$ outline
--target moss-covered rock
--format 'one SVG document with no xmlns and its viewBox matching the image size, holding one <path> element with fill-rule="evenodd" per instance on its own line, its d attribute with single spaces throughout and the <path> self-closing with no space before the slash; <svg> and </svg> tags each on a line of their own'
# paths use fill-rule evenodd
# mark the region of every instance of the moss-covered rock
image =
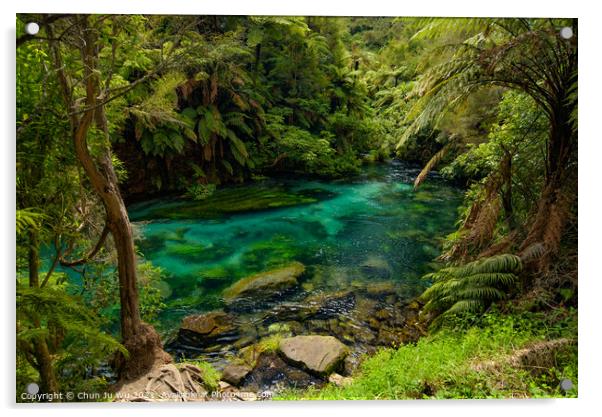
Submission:
<svg viewBox="0 0 602 417">
<path fill-rule="evenodd" d="M 229 307 L 233 307 L 242 304 L 254 303 L 260 301 L 265 301 L 280 295 L 284 292 L 298 286 L 298 278 L 305 272 L 305 266 L 298 262 L 293 262 L 288 265 L 283 267 L 259 273 L 249 276 L 238 281 L 226 289 L 223 293 L 224 300 Z"/>
<path fill-rule="evenodd" d="M 165 251 L 166 255 L 182 259 L 183 260 L 193 260 L 198 259 L 200 254 L 203 252 L 204 248 L 202 245 L 193 243 L 171 243 L 166 245 Z"/>
<path fill-rule="evenodd" d="M 204 288 L 217 288 L 225 286 L 229 281 L 233 273 L 226 268 L 222 266 L 218 266 L 210 269 L 204 270 L 199 273 L 198 283 Z"/>
</svg>

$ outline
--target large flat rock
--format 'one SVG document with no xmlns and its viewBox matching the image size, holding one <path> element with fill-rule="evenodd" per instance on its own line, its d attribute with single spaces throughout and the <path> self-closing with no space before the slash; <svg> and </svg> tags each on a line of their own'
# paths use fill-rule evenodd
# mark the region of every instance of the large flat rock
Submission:
<svg viewBox="0 0 602 417">
<path fill-rule="evenodd" d="M 321 375 L 326 375 L 337 369 L 349 352 L 348 348 L 336 338 L 331 336 L 309 335 L 305 336 L 298 336 L 282 339 L 279 344 L 279 349 L 285 359 L 294 364 L 299 365 L 314 373 Z"/>
</svg>

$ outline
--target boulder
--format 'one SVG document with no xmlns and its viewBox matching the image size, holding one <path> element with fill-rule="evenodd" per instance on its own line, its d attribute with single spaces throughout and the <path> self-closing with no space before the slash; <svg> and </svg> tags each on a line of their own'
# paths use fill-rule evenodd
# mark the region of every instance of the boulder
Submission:
<svg viewBox="0 0 602 417">
<path fill-rule="evenodd" d="M 243 307 L 256 305 L 257 302 L 265 301 L 272 299 L 297 286 L 298 282 L 297 278 L 303 274 L 305 270 L 304 265 L 298 262 L 294 262 L 284 267 L 266 271 L 243 278 L 224 290 L 223 294 L 224 300 L 229 307 Z"/>
<path fill-rule="evenodd" d="M 221 380 L 235 386 L 238 386 L 244 378 L 248 375 L 251 370 L 251 368 L 245 365 L 229 364 L 223 370 Z"/>
<path fill-rule="evenodd" d="M 302 366 L 311 372 L 320 375 L 327 375 L 336 370 L 342 362 L 349 352 L 347 347 L 337 339 L 331 336 L 308 335 L 282 339 L 279 344 L 279 350 L 285 359 L 291 363 Z"/>
</svg>

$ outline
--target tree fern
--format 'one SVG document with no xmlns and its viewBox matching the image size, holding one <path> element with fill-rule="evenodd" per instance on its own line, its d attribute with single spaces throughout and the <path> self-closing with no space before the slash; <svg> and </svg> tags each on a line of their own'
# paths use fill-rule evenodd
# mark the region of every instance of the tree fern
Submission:
<svg viewBox="0 0 602 417">
<path fill-rule="evenodd" d="M 571 20 L 563 19 L 437 19 L 425 20 L 422 29 L 414 35 L 413 40 L 434 38 L 449 39 L 448 43 L 432 50 L 432 59 L 425 59 L 427 68 L 417 82 L 414 92 L 418 99 L 407 114 L 406 121 L 409 125 L 402 134 L 397 146 L 401 147 L 408 138 L 425 128 L 438 127 L 445 114 L 464 102 L 469 96 L 481 89 L 494 86 L 503 87 L 524 92 L 531 97 L 548 118 L 553 133 L 559 117 L 565 117 L 564 112 L 568 111 L 573 130 L 576 131 L 576 79 L 573 75 L 576 70 L 576 38 L 569 41 L 559 35 L 560 28 L 572 24 Z M 571 147 L 576 139 L 568 137 L 566 146 Z M 556 167 L 547 167 L 551 171 Z"/>
<path fill-rule="evenodd" d="M 424 313 L 432 312 L 437 316 L 433 324 L 438 325 L 445 316 L 466 312 L 481 312 L 493 302 L 505 299 L 508 293 L 517 282 L 517 275 L 522 269 L 521 259 L 517 256 L 509 254 L 503 254 L 479 260 L 460 266 L 449 266 L 424 277 L 435 282 L 421 295 L 421 299 L 426 302 Z"/>
</svg>

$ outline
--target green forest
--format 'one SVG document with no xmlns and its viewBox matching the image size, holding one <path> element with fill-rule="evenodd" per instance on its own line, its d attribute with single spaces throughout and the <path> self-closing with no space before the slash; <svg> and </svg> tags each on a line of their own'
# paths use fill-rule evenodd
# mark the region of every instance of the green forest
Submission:
<svg viewBox="0 0 602 417">
<path fill-rule="evenodd" d="M 519 18 L 437 18 L 19 14 L 16 19 L 16 402 L 276 400 L 577 397 L 577 19 Z M 39 24 L 39 33 L 26 30 L 29 21 Z"/>
</svg>

